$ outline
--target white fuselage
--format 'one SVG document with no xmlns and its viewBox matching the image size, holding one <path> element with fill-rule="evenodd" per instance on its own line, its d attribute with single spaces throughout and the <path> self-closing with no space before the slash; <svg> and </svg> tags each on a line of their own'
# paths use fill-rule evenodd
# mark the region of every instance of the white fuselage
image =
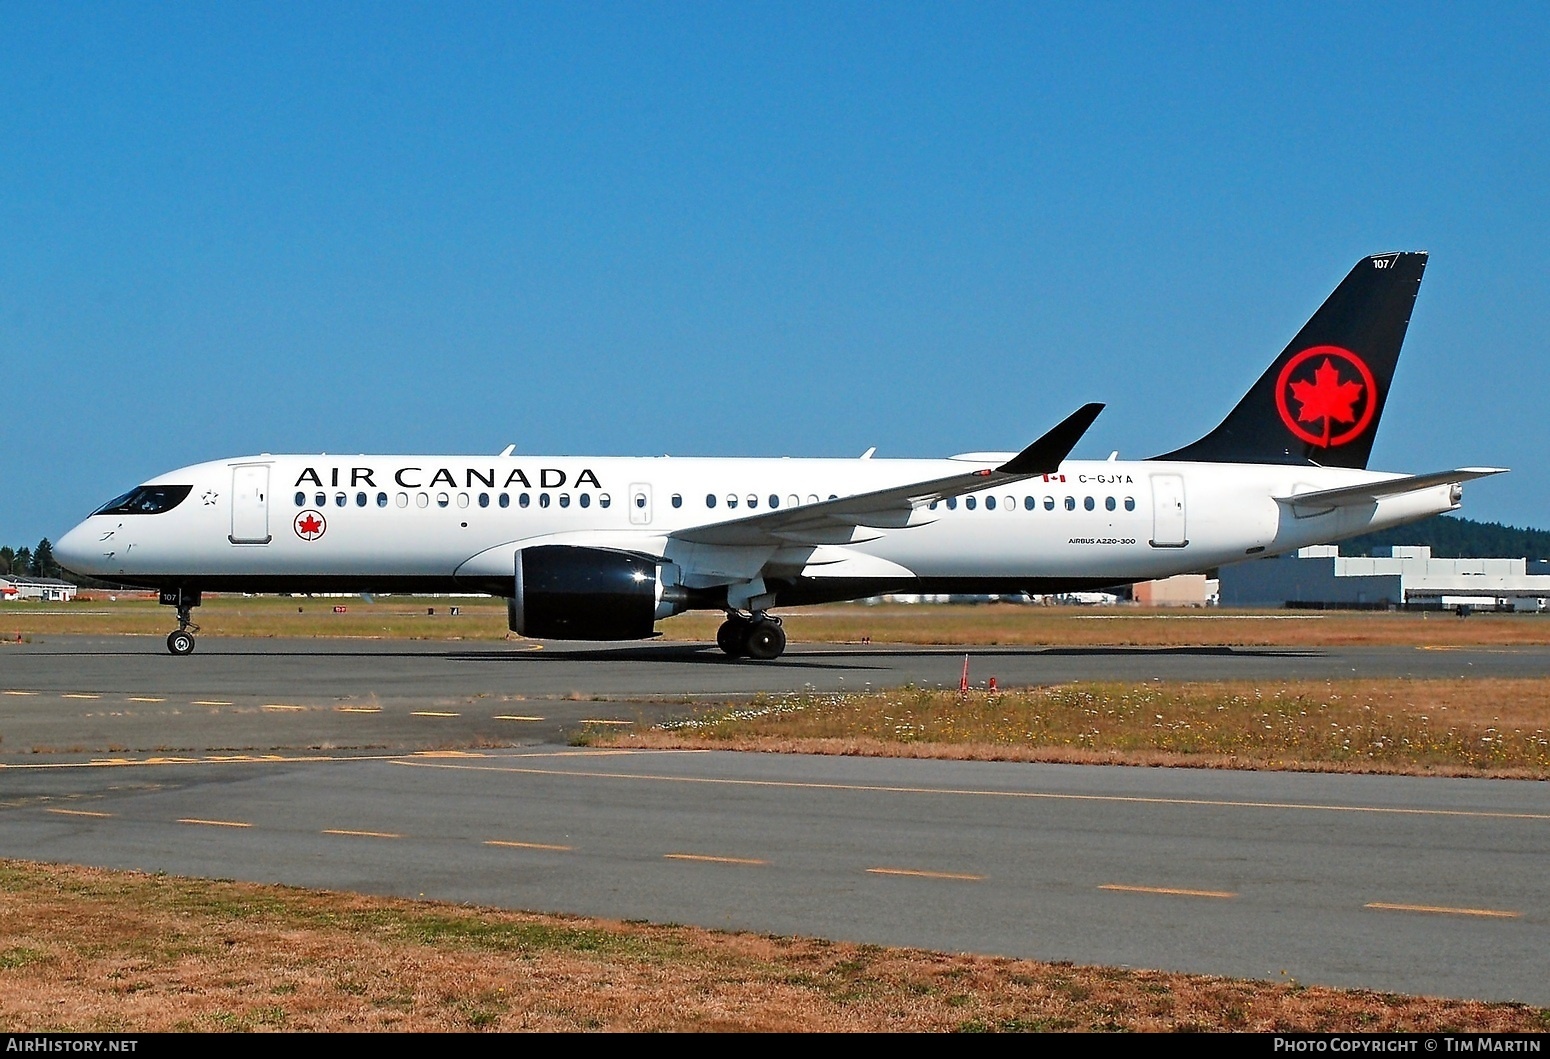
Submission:
<svg viewBox="0 0 1550 1059">
<path fill-rule="evenodd" d="M 1399 524 L 1457 508 L 1458 490 L 1446 484 L 1308 515 L 1284 501 L 1287 496 L 1395 478 L 1383 472 L 1272 465 L 1067 460 L 1058 472 L 915 508 L 901 526 L 856 525 L 846 540 L 759 549 L 698 545 L 675 538 L 675 532 L 944 476 L 997 462 L 997 453 L 942 460 L 263 455 L 196 464 L 146 483 L 190 486 L 187 498 L 159 514 L 95 514 L 55 545 L 60 561 L 77 573 L 150 585 L 191 582 L 212 589 L 381 591 L 452 587 L 502 593 L 519 549 L 544 544 L 606 547 L 650 555 L 681 567 L 683 583 L 702 588 L 764 575 L 810 584 L 817 599 L 831 582 L 831 598 L 863 597 L 872 583 L 891 591 L 903 579 L 951 584 L 954 591 L 996 591 L 1055 582 L 1120 584 L 1203 570 Z"/>
</svg>

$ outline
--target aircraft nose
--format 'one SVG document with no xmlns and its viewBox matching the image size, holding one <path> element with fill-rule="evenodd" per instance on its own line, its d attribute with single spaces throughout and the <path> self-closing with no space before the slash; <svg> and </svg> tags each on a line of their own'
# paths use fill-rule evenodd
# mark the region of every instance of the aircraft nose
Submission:
<svg viewBox="0 0 1550 1059">
<path fill-rule="evenodd" d="M 54 556 L 61 566 L 75 573 L 90 573 L 91 544 L 95 541 L 87 521 L 76 526 L 53 544 Z"/>
</svg>

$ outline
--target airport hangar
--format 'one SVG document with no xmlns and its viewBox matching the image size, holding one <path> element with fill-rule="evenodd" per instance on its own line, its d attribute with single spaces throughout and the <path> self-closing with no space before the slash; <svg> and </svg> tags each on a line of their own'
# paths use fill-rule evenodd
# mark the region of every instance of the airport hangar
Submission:
<svg viewBox="0 0 1550 1059">
<path fill-rule="evenodd" d="M 1434 558 L 1428 546 L 1393 546 L 1387 556 L 1341 556 L 1337 545 L 1318 545 L 1279 557 L 1232 564 L 1219 570 L 1220 605 L 1227 607 L 1295 607 L 1323 608 L 1546 612 L 1550 609 L 1550 561 L 1496 558 Z"/>
</svg>

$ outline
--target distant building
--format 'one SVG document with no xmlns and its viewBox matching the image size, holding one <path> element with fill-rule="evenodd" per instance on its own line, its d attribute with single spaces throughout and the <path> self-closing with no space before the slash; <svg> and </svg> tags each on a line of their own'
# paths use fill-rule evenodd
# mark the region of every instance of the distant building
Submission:
<svg viewBox="0 0 1550 1059">
<path fill-rule="evenodd" d="M 19 575 L 0 575 L 0 601 L 36 600 L 60 602 L 68 602 L 75 598 L 77 586 L 64 580 L 53 578 L 36 578 Z"/>
<path fill-rule="evenodd" d="M 1304 547 L 1294 554 L 1233 564 L 1220 569 L 1220 598 L 1223 606 L 1442 609 L 1468 608 L 1493 610 L 1544 611 L 1550 598 L 1550 564 L 1539 560 L 1482 558 L 1434 559 L 1428 546 L 1392 547 L 1388 556 L 1340 556 L 1336 545 Z"/>
<path fill-rule="evenodd" d="M 1131 599 L 1141 606 L 1207 606 L 1216 604 L 1219 591 L 1219 582 L 1202 574 L 1182 574 L 1164 579 L 1136 583 L 1131 589 Z"/>
</svg>

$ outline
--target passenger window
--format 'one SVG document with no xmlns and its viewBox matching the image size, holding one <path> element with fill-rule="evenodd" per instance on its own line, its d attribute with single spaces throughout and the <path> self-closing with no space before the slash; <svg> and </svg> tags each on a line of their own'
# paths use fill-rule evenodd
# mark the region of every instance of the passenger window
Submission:
<svg viewBox="0 0 1550 1059">
<path fill-rule="evenodd" d="M 550 496 L 546 493 L 541 493 L 539 496 L 539 506 L 542 508 L 547 508 L 550 504 Z"/>
<path fill-rule="evenodd" d="M 347 506 L 348 502 L 347 494 L 340 492 L 336 494 L 335 500 L 336 506 L 341 507 L 341 508 Z"/>
<path fill-rule="evenodd" d="M 634 498 L 634 503 L 637 508 L 644 510 L 647 503 L 647 498 L 645 494 L 636 494 Z"/>
<path fill-rule="evenodd" d="M 977 501 L 973 495 L 965 497 L 964 502 L 967 510 L 972 510 L 976 509 Z"/>
<path fill-rule="evenodd" d="M 1032 496 L 1025 496 L 1024 503 L 1025 510 L 1032 511 L 1036 510 L 1037 504 L 1036 498 Z"/>
<path fill-rule="evenodd" d="M 502 492 L 498 498 L 498 504 L 500 508 L 508 508 L 510 501 L 509 494 Z"/>
<path fill-rule="evenodd" d="M 518 500 L 520 507 L 525 509 L 530 506 L 530 495 L 525 492 L 520 494 Z"/>
<path fill-rule="evenodd" d="M 478 503 L 481 508 L 488 508 L 490 500 L 489 494 L 487 493 L 481 492 L 478 497 Z"/>
<path fill-rule="evenodd" d="M 315 506 L 320 508 L 326 506 L 327 502 L 326 494 L 322 492 L 318 492 L 315 496 Z"/>
<path fill-rule="evenodd" d="M 681 494 L 674 493 L 671 498 L 671 504 L 673 508 L 681 508 L 683 501 Z"/>
<path fill-rule="evenodd" d="M 428 507 L 430 498 L 427 493 L 423 492 L 416 493 L 416 506 L 423 509 Z"/>
<path fill-rule="evenodd" d="M 1105 510 L 1112 511 L 1116 510 L 1116 501 L 1114 497 L 1109 496 L 1105 498 Z"/>
<path fill-rule="evenodd" d="M 1088 496 L 1084 498 L 1083 505 L 1085 510 L 1090 511 L 1095 510 L 1095 501 L 1093 497 Z"/>
<path fill-rule="evenodd" d="M 385 508 L 388 503 L 388 495 L 384 492 L 378 492 L 376 499 L 376 503 L 379 508 Z"/>
<path fill-rule="evenodd" d="M 995 510 L 996 506 L 996 498 L 993 496 L 987 496 L 985 499 L 985 506 L 987 510 Z"/>
<path fill-rule="evenodd" d="M 728 508 L 736 508 L 738 504 L 738 498 L 733 494 L 729 494 L 726 498 L 726 504 Z"/>
<path fill-rule="evenodd" d="M 946 504 L 949 510 L 956 510 L 957 504 L 957 497 L 948 497 L 946 500 Z"/>
<path fill-rule="evenodd" d="M 459 492 L 456 497 L 457 506 L 461 509 L 466 509 L 469 505 L 469 495 L 466 493 Z"/>
<path fill-rule="evenodd" d="M 779 496 L 775 494 L 771 494 L 768 499 L 769 501 L 769 507 L 773 509 L 778 508 L 780 504 L 780 500 Z"/>
<path fill-rule="evenodd" d="M 396 495 L 395 502 L 397 507 L 401 509 L 408 507 L 408 494 L 401 492 Z"/>
<path fill-rule="evenodd" d="M 1125 510 L 1130 511 L 1135 511 L 1135 499 L 1132 497 L 1125 497 L 1124 504 Z"/>
<path fill-rule="evenodd" d="M 830 494 L 828 498 L 831 501 L 837 500 L 838 498 L 836 494 Z"/>
<path fill-rule="evenodd" d="M 819 497 L 814 494 L 809 494 L 807 498 L 807 503 L 812 504 L 819 502 Z"/>
<path fill-rule="evenodd" d="M 717 501 L 715 494 L 707 494 L 706 499 L 706 504 L 707 508 L 715 508 Z"/>
<path fill-rule="evenodd" d="M 1044 499 L 1044 505 L 1045 509 L 1051 511 L 1055 509 L 1055 499 L 1051 496 L 1046 496 Z"/>
<path fill-rule="evenodd" d="M 562 508 L 569 508 L 571 499 L 569 493 L 562 493 L 558 495 L 559 506 Z"/>
<path fill-rule="evenodd" d="M 609 494 L 605 493 L 601 493 L 599 496 L 599 506 L 605 509 L 611 506 L 611 498 Z"/>
<path fill-rule="evenodd" d="M 578 495 L 578 502 L 580 507 L 587 508 L 591 505 L 591 498 L 590 494 L 585 493 Z"/>
<path fill-rule="evenodd" d="M 295 502 L 297 507 L 304 507 L 306 503 L 306 493 L 298 491 L 295 495 Z"/>
<path fill-rule="evenodd" d="M 747 506 L 751 509 L 756 509 L 758 504 L 758 496 L 751 494 L 747 498 Z"/>
<path fill-rule="evenodd" d="M 1068 496 L 1064 499 L 1065 510 L 1074 511 L 1076 507 L 1076 502 L 1074 497 Z"/>
<path fill-rule="evenodd" d="M 444 492 L 439 492 L 437 495 L 436 500 L 438 507 L 445 508 L 450 504 L 450 496 Z"/>
<path fill-rule="evenodd" d="M 787 497 L 787 502 L 788 506 L 793 507 L 799 506 L 801 501 L 799 496 L 793 494 Z"/>
<path fill-rule="evenodd" d="M 363 492 L 358 492 L 356 496 L 356 503 L 358 507 L 365 507 L 368 503 L 368 496 Z"/>
</svg>

